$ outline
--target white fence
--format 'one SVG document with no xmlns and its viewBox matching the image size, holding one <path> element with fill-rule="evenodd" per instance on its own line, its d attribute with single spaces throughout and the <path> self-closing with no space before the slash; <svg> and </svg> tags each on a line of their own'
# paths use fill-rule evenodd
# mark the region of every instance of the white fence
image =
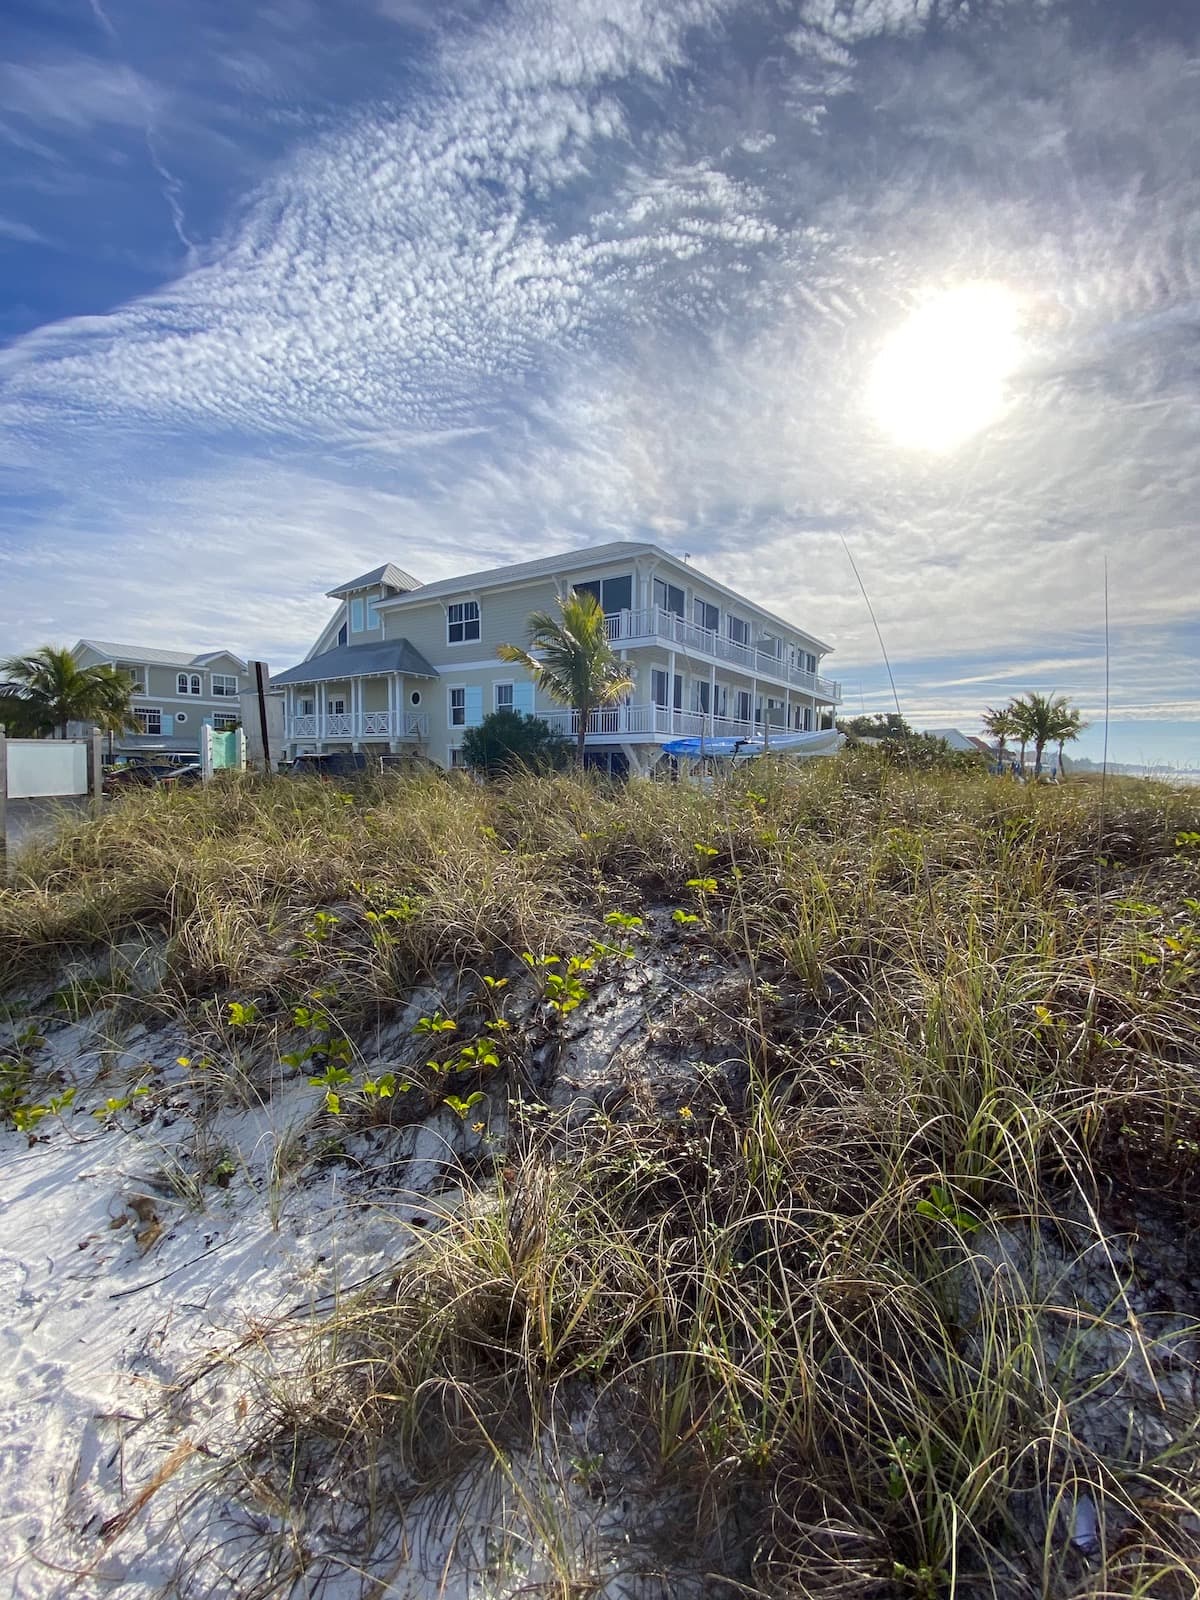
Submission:
<svg viewBox="0 0 1200 1600">
<path fill-rule="evenodd" d="M 88 740 L 57 741 L 26 739 L 6 739 L 4 743 L 7 757 L 7 799 L 54 798 L 81 796 L 88 793 Z"/>
</svg>

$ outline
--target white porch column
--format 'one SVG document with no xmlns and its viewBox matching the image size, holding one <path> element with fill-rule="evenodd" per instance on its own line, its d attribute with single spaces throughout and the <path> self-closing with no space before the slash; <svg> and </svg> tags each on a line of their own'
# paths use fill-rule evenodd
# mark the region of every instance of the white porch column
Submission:
<svg viewBox="0 0 1200 1600">
<path fill-rule="evenodd" d="M 679 730 L 675 722 L 675 710 L 674 687 L 676 672 L 676 653 L 672 650 L 668 652 L 667 725 L 673 734 L 678 733 Z"/>
<path fill-rule="evenodd" d="M 756 715 L 758 707 L 758 688 L 756 676 L 752 676 L 751 701 L 751 736 L 752 738 L 757 730 L 757 725 Z"/>
<path fill-rule="evenodd" d="M 785 689 L 785 714 L 784 725 L 786 731 L 791 731 L 791 718 L 790 689 Z"/>
<path fill-rule="evenodd" d="M 317 713 L 317 735 L 319 748 L 324 745 L 326 721 L 327 685 L 323 683 L 314 684 L 315 693 L 315 701 Z"/>
<path fill-rule="evenodd" d="M 716 678 L 715 662 L 710 667 L 710 677 L 709 684 L 710 688 L 709 723 L 709 729 L 710 735 L 715 734 Z"/>
<path fill-rule="evenodd" d="M 356 751 L 360 749 L 362 691 L 362 680 L 353 676 L 350 680 L 351 743 L 352 749 Z"/>
</svg>

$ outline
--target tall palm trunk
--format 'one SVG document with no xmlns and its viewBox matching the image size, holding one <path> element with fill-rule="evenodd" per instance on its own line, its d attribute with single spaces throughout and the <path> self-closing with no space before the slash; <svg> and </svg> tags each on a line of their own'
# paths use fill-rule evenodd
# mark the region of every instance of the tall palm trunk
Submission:
<svg viewBox="0 0 1200 1600">
<path fill-rule="evenodd" d="M 1041 774 L 1043 756 L 1045 745 L 1045 741 L 1041 739 L 1035 740 L 1035 754 L 1034 777 L 1039 778 Z"/>
<path fill-rule="evenodd" d="M 581 772 L 584 768 L 584 757 L 587 732 L 587 726 L 590 715 L 590 707 L 585 703 L 577 708 L 578 721 L 576 751 L 576 765 Z"/>
</svg>

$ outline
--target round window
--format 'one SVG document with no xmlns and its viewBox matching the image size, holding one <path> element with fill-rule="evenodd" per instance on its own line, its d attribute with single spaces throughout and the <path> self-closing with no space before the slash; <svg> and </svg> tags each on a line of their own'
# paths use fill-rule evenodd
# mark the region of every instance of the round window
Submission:
<svg viewBox="0 0 1200 1600">
<path fill-rule="evenodd" d="M 410 696 L 410 701 L 413 706 L 418 706 L 421 702 L 421 695 L 420 691 L 413 690 Z"/>
<path fill-rule="evenodd" d="M 177 723 L 182 723 L 187 721 L 187 712 L 178 712 L 175 719 Z"/>
</svg>

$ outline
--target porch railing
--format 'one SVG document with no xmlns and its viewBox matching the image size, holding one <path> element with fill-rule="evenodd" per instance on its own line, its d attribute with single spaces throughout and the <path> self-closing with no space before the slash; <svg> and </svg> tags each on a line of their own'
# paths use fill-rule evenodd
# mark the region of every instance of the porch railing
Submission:
<svg viewBox="0 0 1200 1600">
<path fill-rule="evenodd" d="M 406 712 L 371 711 L 358 714 L 348 713 L 323 713 L 295 714 L 285 718 L 285 738 L 290 739 L 342 739 L 383 738 L 418 742 L 428 739 L 429 723 L 427 713 Z"/>
<path fill-rule="evenodd" d="M 836 703 L 841 701 L 841 686 L 839 682 L 799 669 L 783 658 L 752 646 L 741 644 L 717 632 L 702 627 L 658 606 L 638 611 L 624 611 L 605 616 L 606 630 L 611 643 L 662 641 L 692 654 L 701 655 L 730 663 L 753 676 L 765 677 L 788 683 L 820 699 Z"/>
<path fill-rule="evenodd" d="M 720 737 L 757 738 L 761 730 L 749 721 L 699 712 L 684 711 L 656 705 L 620 705 L 594 710 L 587 719 L 586 736 L 629 737 L 697 737 L 703 735 Z M 578 737 L 580 715 L 574 710 L 552 710 L 537 713 L 554 728 L 570 737 Z"/>
</svg>

